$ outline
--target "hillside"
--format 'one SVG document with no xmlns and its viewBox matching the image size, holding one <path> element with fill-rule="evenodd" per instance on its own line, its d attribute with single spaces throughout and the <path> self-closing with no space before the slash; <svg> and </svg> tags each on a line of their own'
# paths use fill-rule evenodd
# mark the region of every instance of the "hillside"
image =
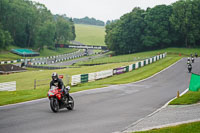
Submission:
<svg viewBox="0 0 200 133">
<path fill-rule="evenodd" d="M 76 38 L 75 40 L 87 45 L 91 45 L 106 46 L 104 41 L 105 35 L 105 27 L 101 26 L 83 25 L 85 24 L 75 24 L 75 28 Z"/>
</svg>

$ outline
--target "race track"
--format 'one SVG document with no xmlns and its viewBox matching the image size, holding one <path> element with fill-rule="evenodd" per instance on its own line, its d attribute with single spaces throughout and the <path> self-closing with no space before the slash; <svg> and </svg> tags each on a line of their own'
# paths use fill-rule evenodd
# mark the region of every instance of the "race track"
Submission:
<svg viewBox="0 0 200 133">
<path fill-rule="evenodd" d="M 183 59 L 168 69 L 160 73 L 153 77 L 143 81 L 135 83 L 131 83 L 122 85 L 115 85 L 108 87 L 75 93 L 71 94 L 75 100 L 75 110 L 71 111 L 66 110 L 62 110 L 58 113 L 54 113 L 50 110 L 49 103 L 48 99 L 44 99 L 39 101 L 25 104 L 14 105 L 12 106 L 0 107 L 0 133 L 71 133 L 110 133 L 123 130 L 129 125 L 144 117 L 153 112 L 162 106 L 168 101 L 173 98 L 177 95 L 177 91 L 183 92 L 189 86 L 190 76 L 187 70 L 186 59 Z M 193 72 L 198 73 L 200 72 L 200 59 L 197 59 L 193 65 Z"/>
</svg>

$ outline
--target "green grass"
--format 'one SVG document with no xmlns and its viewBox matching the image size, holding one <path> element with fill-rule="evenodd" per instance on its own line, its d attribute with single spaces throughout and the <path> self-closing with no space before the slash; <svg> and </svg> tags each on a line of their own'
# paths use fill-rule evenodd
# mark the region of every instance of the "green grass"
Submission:
<svg viewBox="0 0 200 133">
<path fill-rule="evenodd" d="M 189 91 L 187 93 L 178 98 L 177 98 L 168 104 L 171 105 L 181 105 L 194 104 L 199 102 L 200 100 L 200 91 L 197 92 Z"/>
<path fill-rule="evenodd" d="M 126 65 L 132 64 L 134 62 L 131 62 L 127 63 L 116 63 L 103 65 L 87 67 L 78 68 L 74 68 L 59 70 L 50 70 L 36 71 L 32 71 L 7 75 L 0 76 L 0 80 L 1 82 L 12 81 L 16 81 L 17 83 L 16 99 L 12 92 L 0 92 L 0 105 L 10 104 L 11 103 L 15 103 L 23 101 L 46 97 L 47 90 L 49 85 L 48 83 L 50 82 L 51 73 L 55 71 L 60 74 L 64 74 L 64 76 L 67 74 L 72 75 L 76 74 L 93 72 L 110 69 Z M 71 88 L 71 92 L 74 92 L 82 90 L 90 89 L 107 86 L 110 84 L 119 84 L 132 82 L 146 78 L 158 72 L 180 59 L 180 57 L 172 58 L 173 57 L 168 57 L 166 58 L 161 60 L 150 65 L 148 65 L 144 67 L 134 71 L 119 75 L 89 83 L 85 83 Z M 38 93 L 43 93 L 41 94 L 37 94 L 37 91 L 33 90 L 34 79 L 47 79 L 49 78 L 50 79 L 46 81 L 47 85 L 37 87 Z M 11 97 L 8 100 L 7 97 Z M 28 95 L 28 97 L 25 96 Z M 21 99 L 20 97 L 21 94 Z"/>
<path fill-rule="evenodd" d="M 189 54 L 193 54 L 193 56 L 196 52 L 200 57 L 200 48 L 165 48 L 167 49 L 158 50 L 161 52 L 168 52 L 168 54 L 172 54 L 179 55 L 177 54 L 181 53 L 181 55 L 186 57 L 189 56 L 191 55 Z"/>
<path fill-rule="evenodd" d="M 158 129 L 148 130 L 150 131 L 135 132 L 136 133 L 199 133 L 200 131 L 200 122 L 192 122 L 194 123 L 183 124 L 176 126 L 169 127 Z"/>
<path fill-rule="evenodd" d="M 112 56 L 112 57 L 109 56 L 101 58 L 95 59 L 89 61 L 85 61 L 77 63 L 76 64 L 76 65 L 80 65 L 80 66 L 84 65 L 93 64 L 103 64 L 112 63 L 125 62 L 134 61 L 151 57 L 152 56 L 154 56 L 161 53 L 167 52 L 169 54 L 167 55 L 174 56 L 179 56 L 179 53 L 181 53 L 181 57 L 185 57 L 190 56 L 191 52 L 194 55 L 196 53 L 200 54 L 200 49 L 196 49 L 180 48 L 169 48 L 165 49 L 159 50 L 144 52 L 137 53 L 125 55 Z"/>
<path fill-rule="evenodd" d="M 133 63 L 135 62 L 129 62 L 127 63 L 116 63 L 103 65 L 95 66 L 90 66 L 92 67 L 87 66 L 79 68 L 71 68 L 56 70 L 43 70 L 33 69 L 29 69 L 29 71 L 20 73 L 16 73 L 8 75 L 4 75 L 0 76 L 0 82 L 5 82 L 16 81 L 17 83 L 17 90 L 20 90 L 33 89 L 34 78 L 35 79 L 40 80 L 47 79 L 51 80 L 51 75 L 54 71 L 58 73 L 59 74 L 64 74 L 64 75 L 68 74 L 69 76 L 73 75 L 86 73 L 95 72 L 103 70 L 113 69 L 114 68 L 123 66 L 128 65 Z M 41 87 L 39 87 L 39 89 L 43 88 L 43 86 Z"/>
<path fill-rule="evenodd" d="M 75 24 L 76 39 L 75 40 L 87 45 L 92 45 L 105 46 L 104 37 L 105 39 L 105 27 L 101 26 L 83 25 L 85 24 Z"/>
<path fill-rule="evenodd" d="M 132 54 L 123 55 L 113 56 L 110 57 L 109 55 L 106 57 L 95 59 L 89 61 L 85 61 L 77 63 L 76 64 L 76 65 L 80 65 L 81 67 L 81 65 L 94 64 L 105 64 L 112 63 L 127 62 L 131 62 L 144 59 L 154 56 L 158 54 L 160 54 L 160 52 L 158 51 L 152 51 L 148 52 L 144 52 Z"/>
</svg>

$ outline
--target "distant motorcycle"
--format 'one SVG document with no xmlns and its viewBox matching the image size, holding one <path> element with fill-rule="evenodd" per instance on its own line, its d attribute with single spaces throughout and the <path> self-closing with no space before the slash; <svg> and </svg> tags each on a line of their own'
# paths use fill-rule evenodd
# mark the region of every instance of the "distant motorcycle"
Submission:
<svg viewBox="0 0 200 133">
<path fill-rule="evenodd" d="M 191 73 L 192 67 L 192 65 L 190 63 L 188 66 L 188 72 Z"/>
<path fill-rule="evenodd" d="M 194 63 L 194 58 L 192 57 L 191 61 L 192 59 L 192 63 Z"/>
<path fill-rule="evenodd" d="M 64 95 L 64 91 L 63 93 L 61 89 L 58 89 L 58 87 L 52 86 L 49 91 L 48 94 L 47 94 L 50 101 L 50 106 L 52 111 L 54 112 L 58 112 L 60 110 L 58 109 L 67 108 L 69 110 L 73 110 L 74 106 L 74 101 L 72 97 L 70 95 L 68 100 Z M 72 102 L 68 103 L 69 99 Z M 69 90 L 70 90 L 69 86 L 68 89 Z"/>
<path fill-rule="evenodd" d="M 198 54 L 196 53 L 195 52 L 195 57 L 198 58 Z"/>
</svg>

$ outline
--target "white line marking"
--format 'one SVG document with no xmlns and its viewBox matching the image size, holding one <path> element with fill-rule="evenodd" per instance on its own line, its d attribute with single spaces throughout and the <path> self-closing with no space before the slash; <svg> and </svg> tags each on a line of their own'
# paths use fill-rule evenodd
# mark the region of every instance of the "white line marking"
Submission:
<svg viewBox="0 0 200 133">
<path fill-rule="evenodd" d="M 192 120 L 191 120 L 179 122 L 168 124 L 158 126 L 154 126 L 149 128 L 144 128 L 140 130 L 136 130 L 139 131 L 145 131 L 154 129 L 158 129 L 167 127 L 176 126 L 181 124 L 185 124 L 195 122 L 200 121 L 200 119 L 194 119 Z M 128 133 L 129 131 L 128 132 L 124 132 L 124 133 Z M 136 132 L 136 131 L 135 130 L 135 132 Z"/>
<path fill-rule="evenodd" d="M 168 69 L 176 64 L 182 60 L 183 60 L 183 58 L 179 60 L 166 68 L 157 73 L 156 73 L 153 75 L 145 79 L 134 82 L 132 83 L 137 83 L 142 82 L 151 78 L 152 78 L 157 75 Z"/>
<path fill-rule="evenodd" d="M 128 131 L 125 131 L 132 127 L 136 125 L 140 122 L 147 118 L 152 116 L 160 111 L 165 108 L 166 108 L 169 103 L 175 99 L 177 98 L 175 97 L 170 100 L 160 108 L 155 111 L 152 113 L 148 115 L 143 118 L 140 119 L 128 126 L 124 129 L 121 131 L 125 133 Z M 180 96 L 184 95 L 189 89 L 188 87 L 185 91 L 180 94 Z"/>
</svg>

